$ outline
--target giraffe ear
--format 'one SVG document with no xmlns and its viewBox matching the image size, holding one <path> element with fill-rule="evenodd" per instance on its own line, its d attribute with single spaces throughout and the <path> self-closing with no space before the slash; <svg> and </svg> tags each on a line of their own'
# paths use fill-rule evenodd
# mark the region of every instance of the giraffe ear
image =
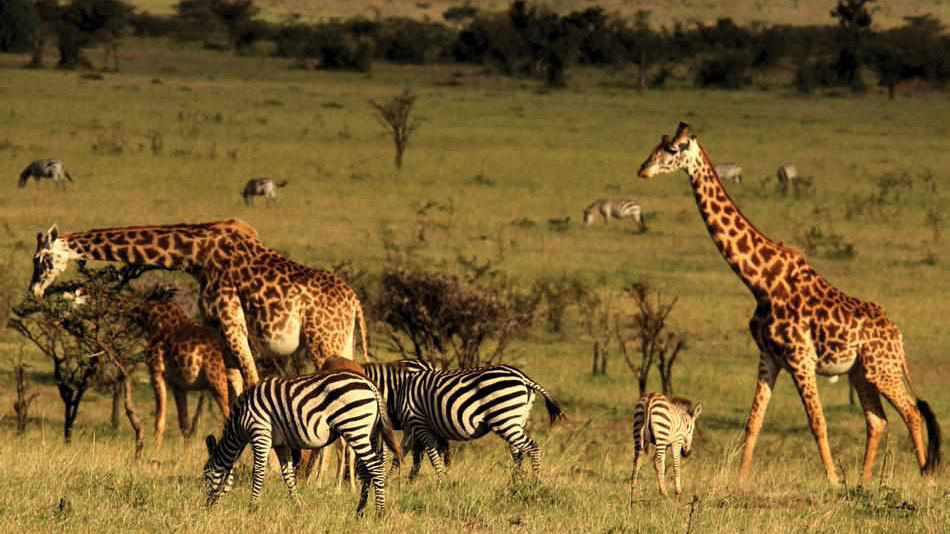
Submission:
<svg viewBox="0 0 950 534">
<path fill-rule="evenodd" d="M 217 444 L 216 440 L 213 434 L 209 434 L 206 438 L 205 442 L 208 450 L 209 457 L 213 456 L 213 454 Z"/>
<path fill-rule="evenodd" d="M 697 419 L 702 412 L 703 406 L 702 402 L 698 402 L 694 407 L 692 411 L 691 415 L 694 421 Z"/>
<path fill-rule="evenodd" d="M 54 223 L 47 232 L 48 242 L 52 243 L 54 241 L 58 238 L 59 234 L 58 230 L 58 226 Z"/>
</svg>

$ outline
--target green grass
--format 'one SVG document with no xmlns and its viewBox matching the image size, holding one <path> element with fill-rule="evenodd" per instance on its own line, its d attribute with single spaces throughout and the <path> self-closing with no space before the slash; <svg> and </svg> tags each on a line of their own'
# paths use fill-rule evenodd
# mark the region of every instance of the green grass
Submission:
<svg viewBox="0 0 950 534">
<path fill-rule="evenodd" d="M 679 301 L 672 320 L 690 336 L 676 373 L 677 393 L 705 401 L 694 457 L 686 461 L 684 498 L 660 499 L 648 465 L 634 508 L 627 507 L 631 452 L 630 421 L 637 393 L 632 375 L 614 348 L 607 379 L 589 377 L 591 344 L 572 320 L 562 337 L 536 329 L 513 350 L 513 359 L 564 403 L 570 419 L 549 430 L 539 407 L 532 431 L 544 444 L 544 483 L 510 486 L 505 447 L 493 436 L 464 447 L 446 485 L 437 488 L 428 466 L 417 483 L 392 483 L 390 515 L 383 522 L 354 520 L 356 496 L 308 486 L 299 509 L 288 500 L 277 475 L 268 475 L 261 511 L 248 513 L 248 473 L 242 472 L 237 488 L 210 514 L 202 508 L 200 472 L 205 450 L 199 441 L 182 443 L 171 429 L 164 450 L 147 447 L 143 463 L 131 462 L 131 436 L 108 428 L 109 397 L 93 394 L 83 403 L 72 446 L 61 444 L 62 409 L 43 359 L 31 353 L 40 394 L 27 435 L 13 435 L 11 366 L 4 363 L 0 393 L 0 530 L 77 532 L 181 530 L 212 532 L 227 524 L 237 531 L 356 530 L 483 531 L 685 531 L 691 495 L 699 496 L 693 532 L 802 531 L 940 532 L 949 522 L 945 470 L 931 483 L 917 476 L 905 429 L 891 408 L 892 490 L 864 494 L 828 490 L 798 396 L 786 375 L 780 377 L 756 455 L 754 486 L 743 493 L 734 485 L 741 434 L 754 387 L 757 354 L 745 328 L 754 302 L 718 255 L 700 222 L 684 175 L 669 175 L 645 182 L 633 175 L 655 142 L 681 119 L 691 123 L 715 161 L 736 161 L 746 169 L 746 184 L 727 186 L 750 218 L 769 236 L 797 246 L 810 225 L 839 233 L 858 250 L 852 261 L 813 256 L 815 267 L 848 293 L 880 303 L 903 329 L 916 393 L 930 402 L 940 420 L 950 425 L 948 335 L 941 321 L 950 313 L 947 236 L 935 241 L 926 211 L 947 212 L 946 94 L 919 93 L 890 102 L 880 93 L 844 98 L 800 97 L 782 88 L 737 92 L 674 90 L 643 93 L 605 87 L 606 74 L 574 69 L 570 90 L 539 94 L 536 83 L 489 76 L 472 67 L 375 67 L 371 76 L 289 70 L 285 61 L 228 55 L 134 40 L 123 53 L 125 71 L 95 82 L 70 72 L 17 70 L 27 58 L 0 55 L 0 168 L 9 181 L 0 192 L 0 224 L 13 232 L 0 238 L 0 251 L 16 255 L 4 282 L 23 291 L 28 281 L 34 234 L 56 221 L 65 232 L 101 226 L 186 222 L 241 217 L 255 226 L 266 243 L 309 265 L 324 267 L 345 259 L 375 274 L 386 264 L 379 229 L 388 224 L 402 241 L 415 229 L 415 208 L 429 199 L 452 200 L 456 212 L 447 230 L 434 230 L 422 255 L 434 263 L 461 254 L 500 259 L 500 267 L 524 284 L 559 273 L 606 280 L 612 288 L 645 276 Z M 833 453 L 854 485 L 865 441 L 862 416 L 847 405 L 847 385 L 820 383 Z M 391 146 L 372 117 L 367 100 L 397 94 L 404 86 L 415 90 L 423 123 L 408 149 L 404 171 L 393 171 Z M 845 203 L 855 195 L 868 195 L 881 174 L 903 170 L 936 175 L 937 193 L 928 192 L 919 180 L 884 217 L 845 218 Z M 649 214 L 650 231 L 637 236 L 619 225 L 577 227 L 581 208 L 601 196 L 635 196 Z M 816 195 L 800 200 L 758 195 L 757 181 L 788 160 L 816 179 Z M 18 190 L 12 183 L 28 159 L 62 157 L 78 183 L 63 195 L 47 183 Z M 292 180 L 276 208 L 244 208 L 238 192 L 248 177 L 266 175 Z M 19 341 L 9 332 L 0 335 L 0 357 L 13 357 Z M 574 223 L 566 232 L 549 232 L 546 219 L 569 215 Z M 143 382 L 136 400 L 148 426 L 151 393 Z M 120 155 L 92 150 L 104 140 L 124 142 Z M 158 156 L 149 149 L 149 131 L 160 132 L 165 148 Z M 477 173 L 495 179 L 494 187 L 472 182 Z M 510 224 L 523 216 L 538 223 L 530 228 Z M 383 355 L 383 334 L 376 332 L 371 343 Z M 211 417 L 202 428 L 213 432 L 221 422 Z M 934 265 L 921 261 L 933 251 Z"/>
</svg>

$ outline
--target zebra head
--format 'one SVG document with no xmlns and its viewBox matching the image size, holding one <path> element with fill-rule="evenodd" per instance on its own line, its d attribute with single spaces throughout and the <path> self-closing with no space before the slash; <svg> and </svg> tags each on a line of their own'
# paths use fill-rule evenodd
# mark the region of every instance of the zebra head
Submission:
<svg viewBox="0 0 950 534">
<path fill-rule="evenodd" d="M 701 402 L 695 405 L 692 409 L 687 412 L 688 418 L 688 424 L 682 450 L 683 457 L 688 457 L 691 452 L 692 444 L 695 428 L 695 423 L 702 411 L 703 406 Z"/>
<path fill-rule="evenodd" d="M 666 134 L 662 137 L 660 142 L 641 165 L 638 172 L 638 176 L 645 179 L 650 178 L 658 174 L 663 174 L 686 168 L 688 163 L 693 158 L 689 157 L 698 151 L 698 145 L 693 137 L 689 136 L 689 125 L 681 122 L 672 140 Z"/>
<path fill-rule="evenodd" d="M 584 226 L 590 226 L 594 220 L 594 216 L 592 208 L 584 208 L 582 217 Z"/>
<path fill-rule="evenodd" d="M 220 497 L 229 492 L 233 484 L 233 467 L 228 467 L 220 464 L 216 459 L 215 453 L 218 446 L 218 443 L 213 435 L 207 435 L 206 441 L 209 457 L 204 467 L 203 472 L 207 495 L 207 507 L 213 506 Z"/>
<path fill-rule="evenodd" d="M 76 256 L 59 236 L 57 225 L 54 224 L 45 234 L 41 232 L 37 234 L 37 247 L 33 259 L 33 272 L 30 284 L 30 289 L 35 298 L 41 299 L 47 287 L 67 268 L 69 261 Z"/>
</svg>

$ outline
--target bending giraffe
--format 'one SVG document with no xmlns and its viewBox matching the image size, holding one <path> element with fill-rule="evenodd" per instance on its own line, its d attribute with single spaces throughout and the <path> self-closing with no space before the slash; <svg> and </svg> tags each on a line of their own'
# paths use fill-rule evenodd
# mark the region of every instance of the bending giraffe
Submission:
<svg viewBox="0 0 950 534">
<path fill-rule="evenodd" d="M 36 298 L 41 298 L 49 284 L 66 269 L 71 260 L 96 260 L 185 271 L 197 279 L 199 286 L 199 307 L 205 319 L 218 328 L 232 357 L 238 361 L 247 387 L 255 386 L 259 380 L 249 340 L 253 338 L 261 356 L 288 356 L 299 350 L 305 351 L 318 369 L 326 358 L 335 353 L 352 360 L 356 322 L 359 321 L 364 358 L 366 354 L 366 332 L 363 311 L 356 292 L 334 273 L 302 266 L 260 243 L 254 229 L 243 221 L 232 219 L 202 224 L 184 224 L 107 228 L 60 235 L 55 223 L 46 233 L 38 233 L 30 289 Z"/>
<path fill-rule="evenodd" d="M 741 483 L 748 479 L 754 450 L 776 379 L 781 368 L 789 371 L 801 397 L 829 482 L 836 485 L 838 480 L 828 444 L 826 423 L 818 393 L 815 375 L 834 376 L 847 373 L 860 398 L 866 418 L 867 436 L 862 479 L 869 481 L 879 441 L 886 426 L 886 418 L 880 398 L 882 393 L 900 414 L 908 428 L 922 474 L 931 474 L 940 462 L 940 430 L 933 412 L 925 401 L 915 398 L 910 389 L 910 377 L 900 331 L 879 305 L 848 296 L 816 272 L 801 252 L 769 239 L 746 218 L 726 192 L 708 155 L 685 123 L 681 123 L 673 139 L 665 135 L 640 167 L 638 174 L 642 179 L 683 169 L 688 174 L 698 207 L 710 235 L 724 259 L 753 294 L 757 305 L 749 327 L 760 353 L 755 399 L 746 425 L 745 442 L 739 477 Z M 923 424 L 927 427 L 928 444 L 924 447 Z"/>
</svg>

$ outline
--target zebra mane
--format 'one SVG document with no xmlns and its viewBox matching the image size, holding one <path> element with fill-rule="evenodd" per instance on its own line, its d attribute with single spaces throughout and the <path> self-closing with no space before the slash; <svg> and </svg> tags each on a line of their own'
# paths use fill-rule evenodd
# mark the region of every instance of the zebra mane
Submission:
<svg viewBox="0 0 950 534">
<path fill-rule="evenodd" d="M 694 402 L 688 398 L 676 396 L 672 396 L 668 398 L 671 403 L 676 407 L 688 413 L 692 412 L 693 408 Z"/>
</svg>

